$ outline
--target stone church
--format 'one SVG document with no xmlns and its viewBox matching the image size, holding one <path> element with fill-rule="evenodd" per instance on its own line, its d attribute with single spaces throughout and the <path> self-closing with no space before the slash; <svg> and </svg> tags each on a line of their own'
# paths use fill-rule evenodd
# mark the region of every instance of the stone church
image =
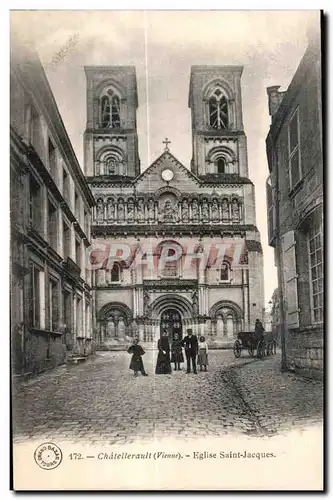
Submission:
<svg viewBox="0 0 333 500">
<path fill-rule="evenodd" d="M 203 334 L 213 348 L 233 343 L 238 331 L 253 330 L 256 318 L 263 319 L 264 293 L 262 248 L 256 222 L 254 185 L 248 177 L 247 142 L 242 119 L 241 83 L 242 66 L 192 66 L 190 75 L 188 104 L 191 110 L 193 152 L 189 169 L 172 154 L 169 140 L 161 141 L 161 154 L 144 172 L 140 170 L 136 116 L 138 105 L 135 67 L 126 66 L 85 66 L 87 85 L 87 124 L 84 136 L 84 151 L 85 175 L 96 201 L 92 224 L 92 251 L 89 259 L 93 267 L 94 321 L 97 343 L 101 349 L 121 347 L 135 334 L 144 342 L 156 342 L 162 331 L 167 330 L 171 339 L 176 331 L 182 337 L 190 326 L 197 335 Z"/>
</svg>

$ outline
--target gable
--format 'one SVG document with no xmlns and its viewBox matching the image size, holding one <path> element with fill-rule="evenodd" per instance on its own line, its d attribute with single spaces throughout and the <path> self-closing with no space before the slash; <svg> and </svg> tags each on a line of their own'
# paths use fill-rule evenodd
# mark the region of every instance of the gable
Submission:
<svg viewBox="0 0 333 500">
<path fill-rule="evenodd" d="M 182 165 L 171 153 L 166 151 L 146 170 L 136 179 L 135 184 L 137 193 L 154 193 L 165 188 L 170 188 L 189 193 L 198 191 L 198 188 L 201 184 L 198 178 Z M 162 172 L 167 169 L 172 171 L 174 175 L 173 179 L 169 183 L 162 179 Z"/>
</svg>

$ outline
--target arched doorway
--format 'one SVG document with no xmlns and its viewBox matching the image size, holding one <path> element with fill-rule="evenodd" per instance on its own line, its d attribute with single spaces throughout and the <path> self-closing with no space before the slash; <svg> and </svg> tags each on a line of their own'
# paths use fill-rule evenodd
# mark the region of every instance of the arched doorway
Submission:
<svg viewBox="0 0 333 500">
<path fill-rule="evenodd" d="M 151 311 L 152 328 L 154 333 L 154 337 L 156 342 L 164 329 L 168 329 L 168 333 L 171 332 L 170 341 L 172 340 L 172 332 L 177 330 L 182 339 L 187 328 L 195 329 L 195 324 L 193 318 L 193 310 L 192 305 L 188 299 L 183 296 L 176 294 L 170 294 L 166 293 L 158 297 L 152 302 L 150 311 Z M 174 326 L 174 323 L 179 324 L 181 326 Z M 170 316 L 167 318 L 164 316 L 166 315 Z"/>
<path fill-rule="evenodd" d="M 112 302 L 104 305 L 98 312 L 97 318 L 99 333 L 99 345 L 106 345 L 117 342 L 124 342 L 127 337 L 132 335 L 131 327 L 132 319 L 132 314 L 128 306 L 119 302 Z"/>
<path fill-rule="evenodd" d="M 164 331 L 168 332 L 170 343 L 174 338 L 175 334 L 178 334 L 179 339 L 181 339 L 183 335 L 183 325 L 182 318 L 180 313 L 177 309 L 173 308 L 167 308 L 161 313 L 160 322 L 160 337 Z"/>
</svg>

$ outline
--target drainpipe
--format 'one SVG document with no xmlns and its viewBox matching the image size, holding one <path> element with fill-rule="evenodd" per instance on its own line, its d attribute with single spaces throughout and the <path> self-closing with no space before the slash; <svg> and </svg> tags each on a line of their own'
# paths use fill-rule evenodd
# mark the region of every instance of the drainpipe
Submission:
<svg viewBox="0 0 333 500">
<path fill-rule="evenodd" d="M 280 209 L 279 211 L 280 203 L 279 176 L 279 170 L 277 161 L 275 166 L 276 172 L 276 193 L 275 216 L 277 260 L 278 274 L 279 305 L 280 317 L 280 330 L 281 352 L 281 371 L 283 372 L 288 371 L 287 364 L 286 341 L 286 335 L 288 330 L 284 294 L 284 282 L 283 263 L 281 239 L 280 222 Z"/>
</svg>

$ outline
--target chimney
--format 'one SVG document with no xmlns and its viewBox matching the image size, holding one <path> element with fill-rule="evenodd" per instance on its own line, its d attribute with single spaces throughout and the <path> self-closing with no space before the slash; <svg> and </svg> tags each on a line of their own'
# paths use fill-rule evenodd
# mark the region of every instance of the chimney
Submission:
<svg viewBox="0 0 333 500">
<path fill-rule="evenodd" d="M 269 110 L 269 114 L 273 120 L 274 117 L 279 107 L 285 93 L 286 92 L 279 92 L 279 90 L 277 90 L 281 87 L 278 85 L 276 86 L 271 86 L 267 88 L 268 100 Z"/>
</svg>

